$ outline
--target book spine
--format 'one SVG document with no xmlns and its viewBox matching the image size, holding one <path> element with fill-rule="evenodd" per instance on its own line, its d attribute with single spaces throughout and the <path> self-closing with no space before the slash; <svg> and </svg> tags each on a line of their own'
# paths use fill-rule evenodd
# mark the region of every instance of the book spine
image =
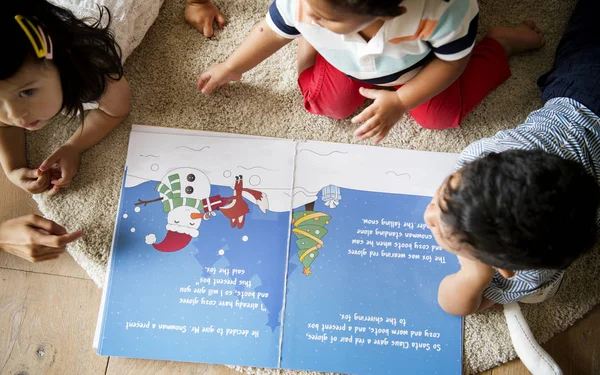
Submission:
<svg viewBox="0 0 600 375">
<path fill-rule="evenodd" d="M 285 272 L 283 288 L 283 298 L 281 314 L 280 338 L 279 342 L 278 361 L 277 367 L 281 368 L 284 329 L 285 317 L 285 311 L 287 299 L 287 287 L 289 266 L 290 248 L 290 243 L 292 236 L 291 222 L 294 205 L 294 191 L 296 171 L 296 158 L 297 158 L 299 142 L 295 141 L 294 146 L 292 178 L 290 189 L 290 202 L 288 224 L 288 233 L 286 253 Z"/>
</svg>

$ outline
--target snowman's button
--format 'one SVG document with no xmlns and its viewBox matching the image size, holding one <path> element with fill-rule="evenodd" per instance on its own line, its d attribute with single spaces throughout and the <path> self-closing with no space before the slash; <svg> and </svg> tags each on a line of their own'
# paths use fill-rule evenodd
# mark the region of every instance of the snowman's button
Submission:
<svg viewBox="0 0 600 375">
<path fill-rule="evenodd" d="M 195 181 L 195 175 L 193 174 L 189 174 L 187 175 L 187 179 L 190 183 L 191 182 Z"/>
<path fill-rule="evenodd" d="M 193 187 L 189 186 L 188 185 L 185 189 L 185 192 L 188 194 L 192 194 L 194 190 Z M 189 176 L 188 177 L 189 179 Z"/>
</svg>

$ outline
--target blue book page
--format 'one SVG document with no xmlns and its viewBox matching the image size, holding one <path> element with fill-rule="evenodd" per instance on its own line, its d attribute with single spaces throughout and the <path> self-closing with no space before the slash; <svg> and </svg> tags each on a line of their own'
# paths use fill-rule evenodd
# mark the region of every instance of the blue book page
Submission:
<svg viewBox="0 0 600 375">
<path fill-rule="evenodd" d="M 423 213 L 432 198 L 414 194 L 414 188 L 430 195 L 452 167 L 447 155 L 402 154 L 392 150 L 367 150 L 363 147 L 315 144 L 305 147 L 306 153 L 298 153 L 290 251 L 290 271 L 288 275 L 281 368 L 355 374 L 461 374 L 462 319 L 444 313 L 437 303 L 437 289 L 442 278 L 460 269 L 456 257 L 439 247 L 424 222 Z M 371 160 L 390 160 L 390 166 L 383 162 L 372 164 Z M 411 161 L 403 165 L 403 159 Z"/>
<path fill-rule="evenodd" d="M 98 348 L 99 354 L 127 357 L 268 367 L 278 367 L 281 332 L 281 323 L 290 216 L 290 192 L 292 178 L 294 145 L 290 142 L 225 139 L 156 134 L 132 134 L 125 180 L 117 221 Z"/>
</svg>

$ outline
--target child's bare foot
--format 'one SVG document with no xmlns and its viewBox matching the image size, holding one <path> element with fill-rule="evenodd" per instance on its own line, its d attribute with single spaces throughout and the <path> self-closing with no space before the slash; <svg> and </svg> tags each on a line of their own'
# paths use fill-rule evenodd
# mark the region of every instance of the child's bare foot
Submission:
<svg viewBox="0 0 600 375">
<path fill-rule="evenodd" d="M 507 56 L 539 48 L 544 44 L 543 35 L 541 31 L 532 20 L 522 22 L 519 26 L 513 28 L 505 27 L 493 27 L 488 31 L 487 36 L 495 40 L 501 44 L 506 52 Z"/>
</svg>

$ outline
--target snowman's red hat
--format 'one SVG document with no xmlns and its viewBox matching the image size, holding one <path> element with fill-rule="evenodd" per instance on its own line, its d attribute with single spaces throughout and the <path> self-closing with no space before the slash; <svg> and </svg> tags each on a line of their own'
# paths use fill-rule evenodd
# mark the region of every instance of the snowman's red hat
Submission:
<svg viewBox="0 0 600 375">
<path fill-rule="evenodd" d="M 178 251 L 182 249 L 189 244 L 192 238 L 189 234 L 172 231 L 168 230 L 167 234 L 161 243 L 155 243 L 157 237 L 153 234 L 146 236 L 146 243 L 151 244 L 157 250 L 163 252 L 173 252 Z"/>
</svg>

